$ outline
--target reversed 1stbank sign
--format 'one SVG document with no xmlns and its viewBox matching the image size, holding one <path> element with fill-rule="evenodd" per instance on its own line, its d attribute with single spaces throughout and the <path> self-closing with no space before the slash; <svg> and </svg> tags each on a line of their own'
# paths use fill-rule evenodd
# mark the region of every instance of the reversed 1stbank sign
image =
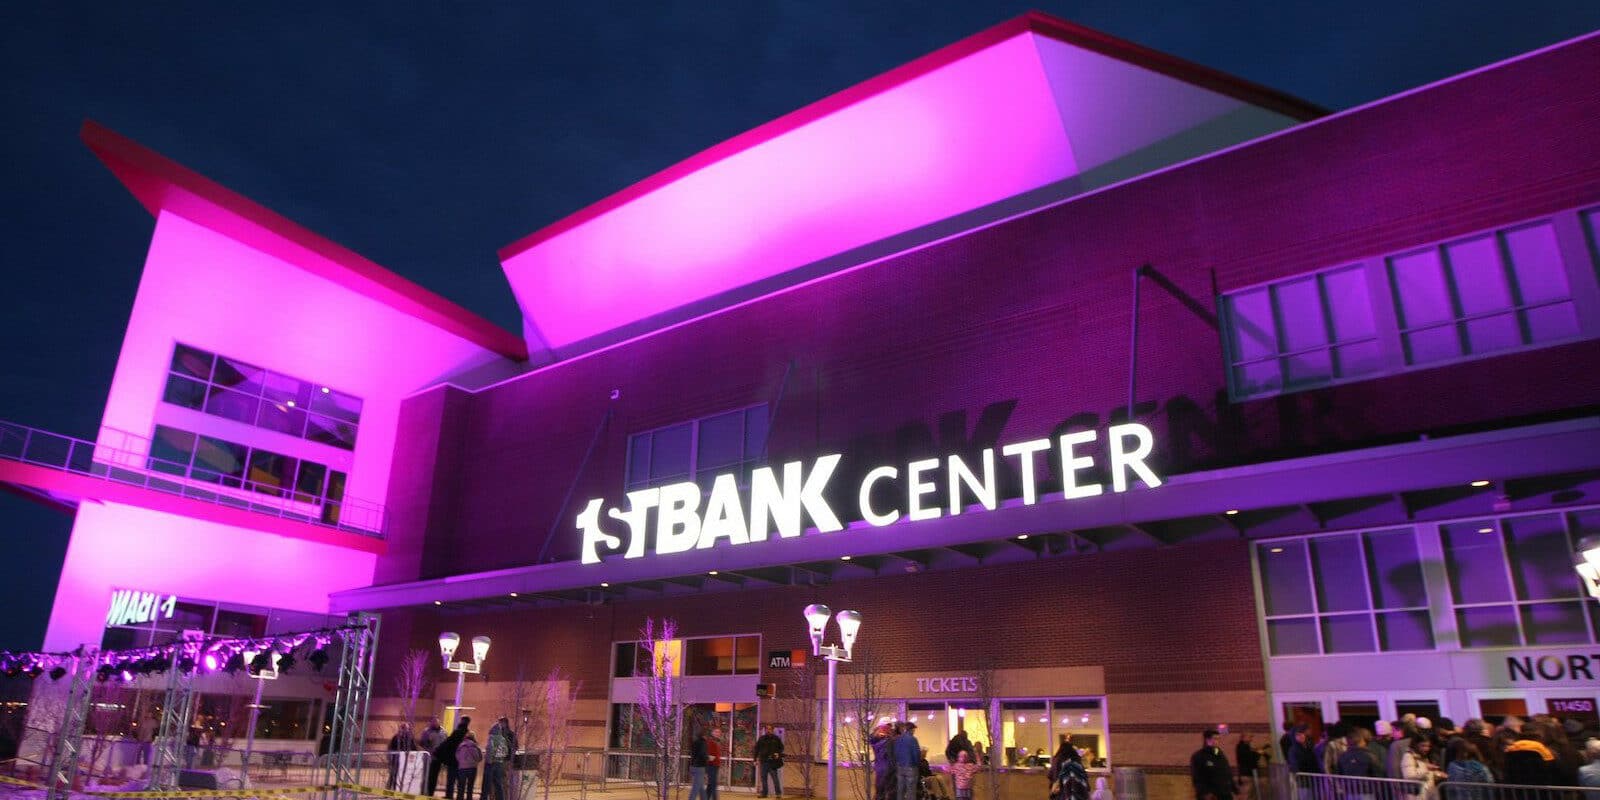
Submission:
<svg viewBox="0 0 1600 800">
<path fill-rule="evenodd" d="M 694 480 L 628 492 L 626 506 L 606 508 L 603 498 L 590 499 L 575 521 L 582 535 L 581 562 L 587 564 L 600 563 L 603 554 L 621 549 L 626 560 L 645 556 L 651 517 L 655 517 L 653 553 L 660 555 L 765 542 L 774 531 L 781 538 L 799 537 L 808 522 L 822 533 L 840 531 L 844 526 L 824 495 L 843 456 L 832 453 L 807 462 L 796 461 L 752 471 L 747 509 L 734 473 L 717 475 L 708 496 Z M 958 455 L 914 461 L 904 466 L 880 466 L 867 471 L 856 491 L 860 518 L 876 528 L 904 519 L 913 522 L 962 513 L 966 497 L 989 511 L 997 508 L 996 448 L 985 448 L 974 467 Z M 1106 487 L 1100 483 L 1082 482 L 1082 472 L 1095 466 L 1094 456 L 1080 453 L 1100 438 L 1100 431 L 1086 430 L 999 447 L 999 457 L 1016 460 L 1023 506 L 1038 503 L 1036 457 L 1054 457 L 1059 461 L 1063 500 L 1101 495 Z M 1133 477 L 1153 489 L 1163 483 L 1145 462 L 1154 448 L 1154 434 L 1142 423 L 1112 425 L 1104 431 L 1112 492 L 1126 492 Z M 881 484 L 896 486 L 901 500 L 892 507 L 873 506 L 873 491 Z M 622 523 L 609 533 L 602 524 L 603 518 Z M 933 476 L 943 467 L 943 485 Z"/>
<path fill-rule="evenodd" d="M 172 619 L 178 596 L 134 590 L 118 589 L 113 591 L 112 597 L 106 620 L 107 627 L 153 623 L 159 619 Z"/>
</svg>

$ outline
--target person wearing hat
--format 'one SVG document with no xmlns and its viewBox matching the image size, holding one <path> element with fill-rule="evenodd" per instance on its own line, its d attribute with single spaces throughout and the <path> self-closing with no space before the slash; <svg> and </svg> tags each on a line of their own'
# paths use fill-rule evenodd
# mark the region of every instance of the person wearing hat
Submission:
<svg viewBox="0 0 1600 800">
<path fill-rule="evenodd" d="M 1214 728 L 1203 731 L 1203 746 L 1192 755 L 1190 762 L 1190 775 L 1195 792 L 1196 800 L 1231 800 L 1234 792 L 1233 772 L 1224 752 L 1219 744 L 1220 732 Z"/>
<path fill-rule="evenodd" d="M 908 721 L 902 724 L 902 733 L 893 740 L 891 748 L 896 775 L 898 800 L 917 800 L 917 788 L 919 784 L 919 767 L 921 759 L 922 748 L 915 736 L 916 724 Z"/>
</svg>

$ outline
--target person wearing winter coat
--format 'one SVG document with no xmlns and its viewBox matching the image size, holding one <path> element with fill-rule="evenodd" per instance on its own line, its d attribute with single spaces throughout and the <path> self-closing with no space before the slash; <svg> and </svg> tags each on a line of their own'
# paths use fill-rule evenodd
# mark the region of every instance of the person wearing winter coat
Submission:
<svg viewBox="0 0 1600 800">
<path fill-rule="evenodd" d="M 1385 777 L 1384 769 L 1381 761 L 1368 746 L 1368 733 L 1365 729 L 1355 728 L 1346 736 L 1346 746 L 1336 762 L 1334 774 L 1348 777 L 1377 778 Z"/>
<path fill-rule="evenodd" d="M 1426 800 L 1432 800 L 1436 795 L 1438 781 L 1445 776 L 1431 761 L 1432 740 L 1423 735 L 1410 739 L 1412 745 L 1402 754 L 1399 778 L 1422 783 L 1422 797 Z"/>
<path fill-rule="evenodd" d="M 1537 740 L 1533 734 L 1523 733 L 1506 746 L 1503 762 L 1504 782 L 1513 785 L 1540 786 L 1551 786 L 1559 784 L 1555 754 L 1543 743 Z"/>
<path fill-rule="evenodd" d="M 893 726 L 886 723 L 878 726 L 869 737 L 869 743 L 872 753 L 872 761 L 874 776 L 874 787 L 873 800 L 893 800 L 896 796 L 896 778 L 891 749 L 893 740 L 898 733 Z"/>
<path fill-rule="evenodd" d="M 1050 795 L 1053 800 L 1088 800 L 1090 792 L 1087 772 L 1082 760 L 1082 756 L 1071 742 L 1070 734 L 1060 734 L 1058 748 L 1052 760 L 1051 767 L 1053 778 Z"/>
<path fill-rule="evenodd" d="M 1484 760 L 1484 756 L 1474 743 L 1462 736 L 1451 740 L 1447 748 L 1448 767 L 1446 769 L 1447 781 L 1452 784 L 1472 783 L 1477 784 L 1487 784 L 1494 783 L 1493 775 Z"/>
<path fill-rule="evenodd" d="M 387 749 L 391 754 L 388 758 L 388 766 L 386 788 L 393 791 L 396 787 L 396 775 L 401 758 L 406 758 L 405 753 L 416 749 L 416 743 L 412 733 L 410 724 L 406 722 L 401 722 L 396 733 L 388 742 Z"/>
<path fill-rule="evenodd" d="M 1203 745 L 1190 758 L 1190 777 L 1194 788 L 1196 800 L 1231 800 L 1235 789 L 1232 769 L 1220 744 L 1220 732 L 1214 729 L 1203 731 Z"/>
<path fill-rule="evenodd" d="M 456 795 L 458 790 L 459 770 L 455 756 L 457 749 L 468 734 L 471 717 L 462 717 L 451 734 L 436 748 L 433 754 L 435 761 L 442 763 L 445 772 L 446 796 L 449 800 L 457 800 Z"/>
<path fill-rule="evenodd" d="M 947 763 L 952 764 L 957 762 L 957 755 L 961 752 L 966 752 L 973 763 L 977 763 L 977 755 L 970 739 L 966 731 L 962 729 L 955 734 L 948 742 L 945 753 Z"/>
<path fill-rule="evenodd" d="M 948 767 L 947 771 L 951 778 L 956 800 L 972 800 L 974 778 L 979 769 L 979 765 L 974 761 L 967 750 L 958 750 L 956 758 Z"/>
<path fill-rule="evenodd" d="M 757 739 L 753 747 L 753 756 L 758 768 L 758 797 L 767 797 L 770 782 L 772 796 L 782 798 L 781 774 L 784 763 L 784 742 L 776 734 L 772 725 L 767 725 L 764 729 L 763 735 Z"/>
<path fill-rule="evenodd" d="M 468 732 L 456 749 L 455 757 L 458 774 L 458 791 L 457 800 L 472 800 L 472 788 L 475 782 L 480 764 L 483 760 L 483 752 L 472 733 Z"/>
<path fill-rule="evenodd" d="M 517 742 L 515 733 L 511 727 L 507 717 L 501 716 L 490 730 L 484 749 L 482 796 L 484 800 L 507 800 L 508 795 L 507 774 L 507 767 L 517 751 Z"/>
<path fill-rule="evenodd" d="M 709 749 L 704 732 L 697 730 L 695 736 L 690 744 L 689 763 L 691 779 L 691 784 L 688 800 L 707 800 L 707 790 L 706 786 L 707 768 L 709 764 Z"/>
<path fill-rule="evenodd" d="M 443 730 L 439 719 L 435 716 L 417 739 L 418 747 L 429 754 L 429 763 L 424 781 L 423 794 L 429 796 L 433 796 L 437 790 L 439 775 L 443 765 L 434 754 L 447 737 Z"/>
</svg>

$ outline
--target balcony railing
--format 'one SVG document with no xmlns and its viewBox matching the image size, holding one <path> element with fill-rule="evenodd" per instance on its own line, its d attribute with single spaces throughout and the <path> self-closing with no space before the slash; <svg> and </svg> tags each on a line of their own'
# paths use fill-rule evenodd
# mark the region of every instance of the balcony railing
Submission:
<svg viewBox="0 0 1600 800">
<path fill-rule="evenodd" d="M 196 500 L 381 539 L 387 523 L 385 509 L 379 504 L 346 495 L 337 501 L 296 492 L 292 488 L 263 483 L 232 476 L 219 476 L 215 482 L 190 477 L 189 465 L 151 457 L 148 439 L 113 431 L 120 439 L 117 446 L 89 441 L 0 420 L 0 459 L 50 468 L 125 485 L 130 485 Z"/>
</svg>

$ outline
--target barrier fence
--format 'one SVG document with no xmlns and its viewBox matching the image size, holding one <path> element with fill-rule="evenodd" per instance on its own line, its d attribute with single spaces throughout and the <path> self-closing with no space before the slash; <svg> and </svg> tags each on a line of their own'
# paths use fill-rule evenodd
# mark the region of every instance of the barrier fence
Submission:
<svg viewBox="0 0 1600 800">
<path fill-rule="evenodd" d="M 1280 800 L 1600 800 L 1600 787 L 1546 786 L 1419 781 L 1399 779 L 1353 777 L 1297 772 L 1288 783 L 1291 791 Z"/>
</svg>

